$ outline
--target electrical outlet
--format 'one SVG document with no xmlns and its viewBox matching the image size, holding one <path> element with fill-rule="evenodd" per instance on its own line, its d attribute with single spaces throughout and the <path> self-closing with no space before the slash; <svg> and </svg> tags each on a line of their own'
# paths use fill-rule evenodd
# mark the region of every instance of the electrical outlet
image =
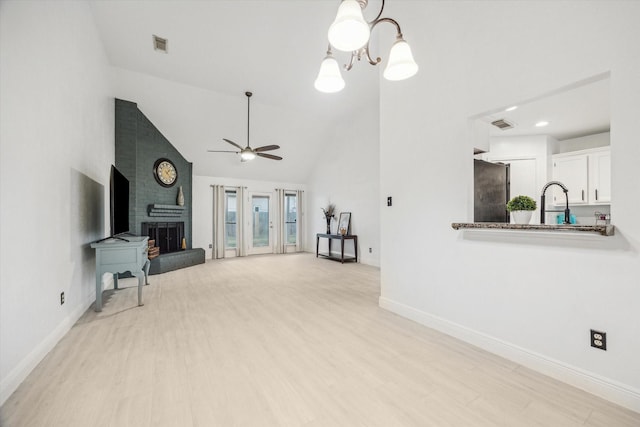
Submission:
<svg viewBox="0 0 640 427">
<path fill-rule="evenodd" d="M 372 249 L 371 246 L 369 249 L 369 253 L 372 253 Z"/>
<path fill-rule="evenodd" d="M 597 331 L 592 329 L 590 331 L 590 336 L 591 346 L 606 351 L 606 332 Z"/>
<path fill-rule="evenodd" d="M 209 248 L 212 249 L 213 245 L 212 247 L 212 244 L 209 244 Z"/>
<path fill-rule="evenodd" d="M 61 292 L 60 297 L 60 305 L 63 305 L 65 302 L 65 293 L 63 292 Z"/>
<path fill-rule="evenodd" d="M 387 198 L 387 206 L 392 206 L 392 197 L 390 196 L 388 197 Z"/>
</svg>

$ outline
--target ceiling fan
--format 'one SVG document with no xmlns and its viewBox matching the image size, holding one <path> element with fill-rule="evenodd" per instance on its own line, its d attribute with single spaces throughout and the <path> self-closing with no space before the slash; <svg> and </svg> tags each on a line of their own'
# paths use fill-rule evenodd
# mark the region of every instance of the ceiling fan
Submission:
<svg viewBox="0 0 640 427">
<path fill-rule="evenodd" d="M 279 149 L 280 145 L 268 145 L 255 148 L 251 148 L 249 142 L 250 105 L 250 98 L 253 94 L 250 92 L 245 92 L 248 104 L 247 115 L 247 146 L 244 148 L 229 139 L 223 138 L 224 141 L 239 149 L 241 151 L 221 150 L 208 150 L 208 152 L 223 152 L 240 154 L 242 163 L 253 159 L 258 156 L 275 160 L 282 160 L 282 157 L 265 153 L 263 152 Z"/>
</svg>

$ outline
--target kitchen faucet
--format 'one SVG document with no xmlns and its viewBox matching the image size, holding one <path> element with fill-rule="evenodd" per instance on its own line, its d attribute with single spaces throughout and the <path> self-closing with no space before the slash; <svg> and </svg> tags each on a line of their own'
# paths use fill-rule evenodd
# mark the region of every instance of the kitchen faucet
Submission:
<svg viewBox="0 0 640 427">
<path fill-rule="evenodd" d="M 568 190 L 565 185 L 558 181 L 551 181 L 544 185 L 542 190 L 541 201 L 541 218 L 540 223 L 545 225 L 545 213 L 548 212 L 564 212 L 564 224 L 570 224 L 570 214 L 568 198 Z M 547 188 L 552 185 L 557 185 L 561 187 L 565 195 L 566 201 L 566 208 L 564 210 L 545 210 L 545 193 Z"/>
</svg>

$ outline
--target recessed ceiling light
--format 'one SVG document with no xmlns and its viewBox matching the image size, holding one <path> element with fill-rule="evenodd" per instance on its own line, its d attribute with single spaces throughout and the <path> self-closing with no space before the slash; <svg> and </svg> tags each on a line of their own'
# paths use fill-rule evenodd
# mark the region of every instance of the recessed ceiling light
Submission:
<svg viewBox="0 0 640 427">
<path fill-rule="evenodd" d="M 514 106 L 516 105 L 509 107 L 504 110 L 507 112 L 509 112 L 517 109 L 518 107 L 519 106 Z"/>
<path fill-rule="evenodd" d="M 544 127 L 548 125 L 550 123 L 547 121 L 540 121 L 535 124 L 536 127 Z"/>
</svg>

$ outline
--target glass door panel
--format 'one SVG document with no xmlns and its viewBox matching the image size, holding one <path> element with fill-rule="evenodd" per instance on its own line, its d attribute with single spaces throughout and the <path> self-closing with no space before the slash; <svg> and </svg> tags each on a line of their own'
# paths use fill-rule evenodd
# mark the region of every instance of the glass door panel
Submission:
<svg viewBox="0 0 640 427">
<path fill-rule="evenodd" d="M 297 198 L 296 194 L 285 194 L 285 245 L 296 245 L 297 241 Z"/>
<path fill-rule="evenodd" d="M 236 192 L 226 192 L 225 226 L 225 249 L 237 249 L 237 205 Z"/>
<path fill-rule="evenodd" d="M 271 203 L 271 199 L 270 195 L 262 194 L 251 194 L 251 243 L 250 254 L 264 254 L 273 252 L 272 237 L 272 226 L 271 211 L 270 207 Z"/>
</svg>

